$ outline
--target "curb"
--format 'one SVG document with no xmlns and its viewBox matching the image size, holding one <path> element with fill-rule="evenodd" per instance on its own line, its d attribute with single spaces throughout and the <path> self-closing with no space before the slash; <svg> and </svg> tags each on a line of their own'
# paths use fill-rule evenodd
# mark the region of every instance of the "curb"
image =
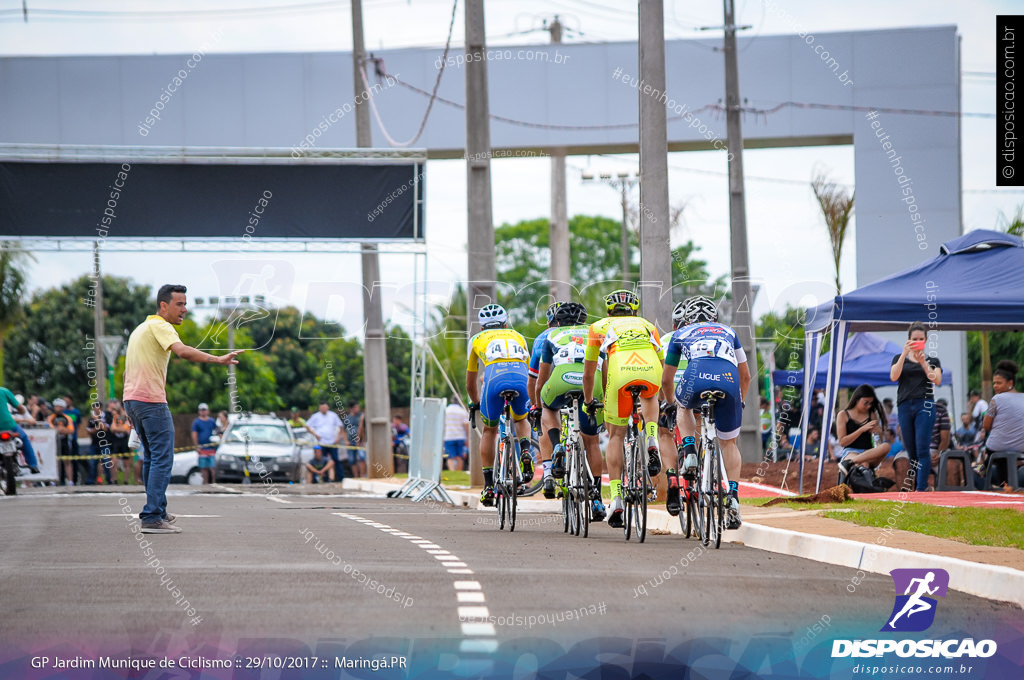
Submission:
<svg viewBox="0 0 1024 680">
<path fill-rule="evenodd" d="M 777 553 L 858 570 L 846 587 L 855 589 L 865 573 L 887 574 L 895 568 L 941 568 L 949 572 L 951 589 L 991 600 L 1014 603 L 1024 609 L 1024 571 L 998 565 L 990 565 L 944 556 L 916 552 L 841 538 L 811 534 L 761 525 L 748 519 L 739 530 L 726 532 L 723 541 Z M 678 519 L 659 509 L 649 509 L 648 514 L 648 528 L 673 534 L 683 534 Z M 393 482 L 356 479 L 344 479 L 342 488 L 383 494 L 401 486 Z M 474 510 L 479 509 L 479 497 L 475 494 L 446 490 L 457 504 Z M 522 502 L 532 510 L 557 512 L 560 508 L 558 501 L 530 499 Z"/>
</svg>

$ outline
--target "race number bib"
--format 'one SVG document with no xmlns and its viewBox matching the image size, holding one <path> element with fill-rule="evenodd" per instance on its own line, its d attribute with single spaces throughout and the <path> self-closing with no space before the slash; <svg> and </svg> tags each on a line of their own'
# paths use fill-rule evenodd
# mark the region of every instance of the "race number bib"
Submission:
<svg viewBox="0 0 1024 680">
<path fill-rule="evenodd" d="M 508 339 L 497 339 L 492 341 L 487 345 L 486 352 L 486 360 L 488 363 L 501 360 L 511 360 L 528 361 L 529 355 L 525 347 L 516 340 Z"/>
<path fill-rule="evenodd" d="M 573 338 L 567 345 L 560 348 L 553 356 L 552 363 L 555 366 L 559 366 L 572 363 L 583 363 L 585 352 L 585 345 L 582 341 L 578 342 Z"/>
<path fill-rule="evenodd" d="M 734 349 L 731 345 L 723 341 L 712 338 L 706 338 L 695 342 L 690 345 L 689 358 L 692 360 L 703 358 L 719 358 L 728 360 L 735 365 L 737 362 Z"/>
</svg>

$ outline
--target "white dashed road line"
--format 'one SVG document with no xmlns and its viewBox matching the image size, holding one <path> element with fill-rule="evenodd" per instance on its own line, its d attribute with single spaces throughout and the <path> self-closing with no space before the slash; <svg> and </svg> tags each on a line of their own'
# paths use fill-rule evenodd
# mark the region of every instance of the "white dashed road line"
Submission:
<svg viewBox="0 0 1024 680">
<path fill-rule="evenodd" d="M 487 656 L 496 651 L 498 646 L 494 624 L 489 622 L 490 616 L 481 584 L 474 580 L 455 580 L 453 584 L 457 598 L 457 611 L 463 638 L 460 644 L 460 652 L 476 655 Z M 355 521 L 408 541 L 439 561 L 448 573 L 455 575 L 470 575 L 474 573 L 472 569 L 455 555 L 434 542 L 378 522 L 344 512 L 334 512 L 335 515 Z M 490 659 L 480 658 L 480 662 L 491 663 Z"/>
</svg>

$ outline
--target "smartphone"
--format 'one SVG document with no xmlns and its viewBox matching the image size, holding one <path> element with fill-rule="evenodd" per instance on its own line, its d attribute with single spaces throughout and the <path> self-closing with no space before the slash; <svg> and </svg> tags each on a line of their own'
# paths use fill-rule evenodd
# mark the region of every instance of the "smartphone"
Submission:
<svg viewBox="0 0 1024 680">
<path fill-rule="evenodd" d="M 911 349 L 919 351 L 925 349 L 925 341 L 918 341 L 911 343 Z"/>
</svg>

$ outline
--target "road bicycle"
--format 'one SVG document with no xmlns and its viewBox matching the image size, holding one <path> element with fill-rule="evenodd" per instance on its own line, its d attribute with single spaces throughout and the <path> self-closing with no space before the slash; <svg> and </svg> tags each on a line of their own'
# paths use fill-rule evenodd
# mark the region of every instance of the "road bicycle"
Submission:
<svg viewBox="0 0 1024 680">
<path fill-rule="evenodd" d="M 646 389 L 640 385 L 633 385 L 626 388 L 632 396 L 632 412 L 629 420 L 624 442 L 624 461 L 622 477 L 622 497 L 624 505 L 624 530 L 626 541 L 630 540 L 631 532 L 635 532 L 636 537 L 640 543 L 645 541 L 647 530 L 647 511 L 648 501 L 656 501 L 657 493 L 648 473 L 648 453 L 643 448 L 643 422 L 640 409 L 640 394 Z"/>
<path fill-rule="evenodd" d="M 686 477 L 682 466 L 684 461 L 682 450 L 682 437 L 676 424 L 675 412 L 676 406 L 665 409 L 666 418 L 665 423 L 671 426 L 677 453 L 676 464 L 676 480 L 680 496 L 680 511 L 678 516 L 683 534 L 687 539 L 693 536 L 703 538 L 705 527 L 699 491 L 700 485 L 700 470 L 698 466 L 696 475 L 691 478 Z"/>
<path fill-rule="evenodd" d="M 575 390 L 566 393 L 567 404 L 560 409 L 561 433 L 561 441 L 566 459 L 566 471 L 562 481 L 562 498 L 563 532 L 579 536 L 588 537 L 590 524 L 592 520 L 594 486 L 592 472 L 588 462 L 579 423 L 579 405 L 584 397 L 582 391 Z"/>
<path fill-rule="evenodd" d="M 499 423 L 498 449 L 494 469 L 494 479 L 493 484 L 495 500 L 499 516 L 499 530 L 503 530 L 507 522 L 510 532 L 514 532 L 517 512 L 517 498 L 521 482 L 520 477 L 520 447 L 515 432 L 512 410 L 512 401 L 519 397 L 519 391 L 514 389 L 500 391 L 500 396 L 503 402 Z M 476 430 L 476 407 L 471 412 L 471 424 Z"/>
<path fill-rule="evenodd" d="M 698 476 L 694 484 L 698 490 L 697 499 L 697 506 L 693 514 L 702 543 L 706 546 L 714 541 L 715 548 L 719 550 L 726 522 L 726 507 L 729 501 L 727 493 L 728 481 L 714 418 L 714 406 L 717 400 L 724 399 L 726 395 L 722 390 L 706 390 L 700 394 L 701 406 L 701 433 L 697 443 L 699 463 Z M 689 516 L 691 506 L 688 501 L 687 510 Z"/>
</svg>

